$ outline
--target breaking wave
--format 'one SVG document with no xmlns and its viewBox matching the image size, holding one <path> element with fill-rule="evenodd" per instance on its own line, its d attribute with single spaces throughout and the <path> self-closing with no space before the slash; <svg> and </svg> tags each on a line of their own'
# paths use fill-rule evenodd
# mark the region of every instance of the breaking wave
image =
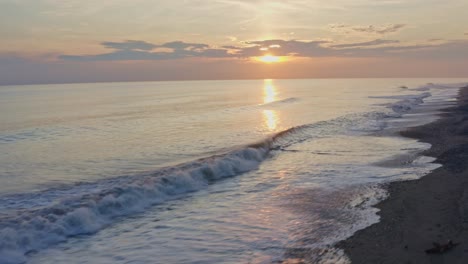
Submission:
<svg viewBox="0 0 468 264">
<path fill-rule="evenodd" d="M 409 111 L 416 105 L 423 103 L 424 98 L 430 97 L 431 95 L 432 94 L 428 92 L 424 92 L 424 93 L 412 95 L 392 96 L 378 96 L 371 97 L 369 98 L 373 98 L 396 99 L 400 101 L 386 105 L 390 108 L 396 113 L 394 114 L 400 115 Z"/>
</svg>

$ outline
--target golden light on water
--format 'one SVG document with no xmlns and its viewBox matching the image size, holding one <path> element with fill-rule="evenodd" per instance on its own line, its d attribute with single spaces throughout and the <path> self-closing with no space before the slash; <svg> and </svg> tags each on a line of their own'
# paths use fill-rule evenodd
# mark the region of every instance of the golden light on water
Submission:
<svg viewBox="0 0 468 264">
<path fill-rule="evenodd" d="M 264 81 L 263 92 L 263 103 L 266 104 L 271 103 L 277 100 L 276 96 L 278 94 L 272 80 L 270 79 L 265 79 Z M 266 128 L 271 131 L 275 131 L 277 129 L 279 121 L 278 116 L 275 110 L 263 110 L 264 123 Z"/>
<path fill-rule="evenodd" d="M 263 110 L 264 119 L 266 127 L 271 131 L 275 131 L 278 125 L 278 117 L 275 111 L 273 110 Z"/>
<path fill-rule="evenodd" d="M 264 104 L 269 103 L 270 103 L 276 100 L 276 97 L 277 93 L 275 88 L 271 79 L 266 79 L 264 80 L 263 95 L 264 93 L 263 102 Z"/>
</svg>

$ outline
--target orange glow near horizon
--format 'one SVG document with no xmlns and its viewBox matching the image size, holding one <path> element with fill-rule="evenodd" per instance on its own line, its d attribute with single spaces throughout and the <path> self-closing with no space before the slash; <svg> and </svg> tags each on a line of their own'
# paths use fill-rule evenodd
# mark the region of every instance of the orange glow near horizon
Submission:
<svg viewBox="0 0 468 264">
<path fill-rule="evenodd" d="M 283 57 L 271 55 L 272 54 L 267 54 L 261 57 L 257 57 L 256 59 L 261 62 L 268 63 L 276 63 L 285 61 L 285 59 Z"/>
</svg>

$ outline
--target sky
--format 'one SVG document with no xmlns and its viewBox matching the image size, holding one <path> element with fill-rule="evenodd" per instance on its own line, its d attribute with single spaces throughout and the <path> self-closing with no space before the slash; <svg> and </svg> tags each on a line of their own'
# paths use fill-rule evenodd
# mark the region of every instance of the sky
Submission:
<svg viewBox="0 0 468 264">
<path fill-rule="evenodd" d="M 468 0 L 221 0 L 0 0 L 0 85 L 17 84 L 121 81 L 289 78 L 438 77 L 468 77 Z"/>
</svg>

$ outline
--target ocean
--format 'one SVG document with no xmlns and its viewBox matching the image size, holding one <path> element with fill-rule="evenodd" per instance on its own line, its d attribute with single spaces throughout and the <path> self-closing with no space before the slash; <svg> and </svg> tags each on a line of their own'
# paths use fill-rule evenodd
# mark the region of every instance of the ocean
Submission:
<svg viewBox="0 0 468 264">
<path fill-rule="evenodd" d="M 332 245 L 380 219 L 373 205 L 387 196 L 383 185 L 392 181 L 418 179 L 438 167 L 433 158 L 421 154 L 430 144 L 399 136 L 398 131 L 435 120 L 440 109 L 454 105 L 459 88 L 465 80 L 457 79 L 318 79 L 314 80 L 256 80 L 107 83 L 14 86 L 0 86 L 0 263 L 296 263 L 305 258 L 316 263 L 348 263 L 344 253 Z"/>
</svg>

